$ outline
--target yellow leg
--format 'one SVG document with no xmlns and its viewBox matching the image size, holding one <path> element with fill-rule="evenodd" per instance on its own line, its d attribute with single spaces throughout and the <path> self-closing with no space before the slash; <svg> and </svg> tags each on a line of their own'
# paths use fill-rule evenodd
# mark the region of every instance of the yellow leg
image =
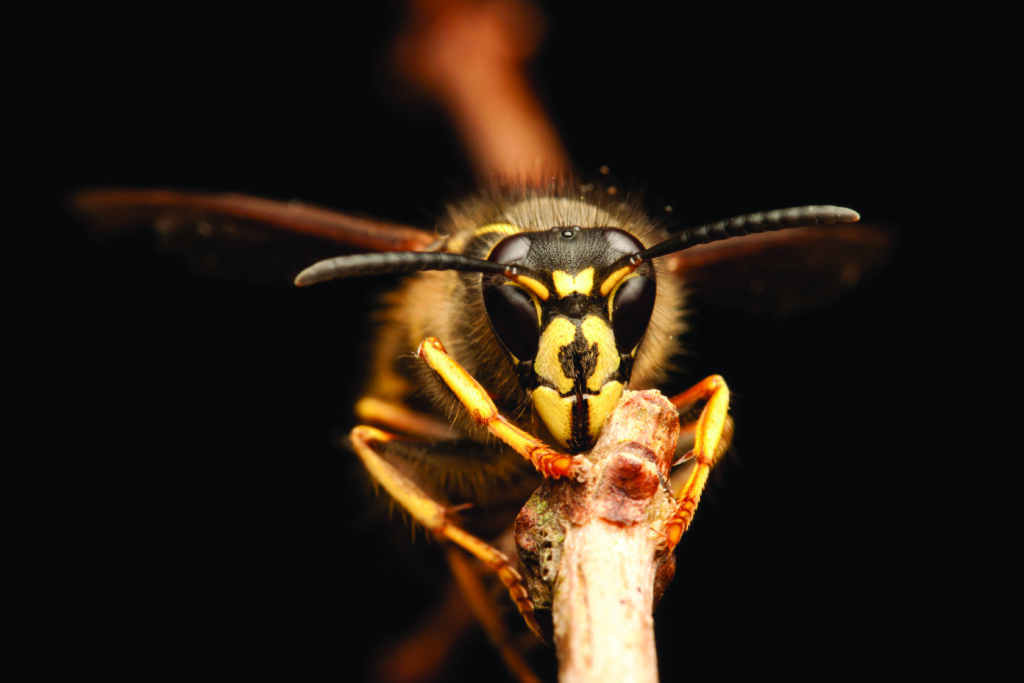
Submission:
<svg viewBox="0 0 1024 683">
<path fill-rule="evenodd" d="M 350 434 L 354 449 L 373 478 L 378 483 L 418 522 L 432 532 L 459 545 L 472 554 L 497 573 L 526 622 L 534 632 L 540 635 L 540 629 L 533 615 L 533 605 L 523 584 L 521 576 L 511 563 L 506 555 L 477 537 L 470 534 L 448 520 L 445 507 L 429 496 L 418 484 L 387 461 L 375 448 L 401 438 L 378 429 L 367 426 L 356 426 Z"/>
<path fill-rule="evenodd" d="M 571 456 L 555 450 L 536 437 L 516 427 L 498 412 L 496 405 L 481 385 L 447 353 L 439 340 L 430 336 L 420 344 L 417 353 L 454 393 L 475 421 L 484 426 L 495 436 L 531 462 L 537 470 L 547 477 L 557 478 L 563 476 L 569 476 L 581 479 L 585 477 L 590 463 L 580 456 Z"/>
<path fill-rule="evenodd" d="M 472 612 L 501 656 L 509 670 L 520 683 L 541 683 L 526 662 L 519 650 L 514 647 L 512 638 L 483 585 L 479 573 L 464 553 L 454 548 L 449 548 L 447 555 L 449 565 L 461 591 Z"/>
<path fill-rule="evenodd" d="M 715 375 L 707 378 L 688 390 L 669 400 L 684 413 L 700 401 L 707 401 L 695 423 L 694 444 L 692 458 L 695 462 L 689 477 L 677 493 L 678 502 L 676 512 L 666 525 L 666 542 L 669 549 L 673 549 L 690 524 L 707 481 L 710 469 L 727 449 L 731 435 L 731 420 L 728 415 L 729 390 L 722 376 Z"/>
<path fill-rule="evenodd" d="M 372 397 L 364 397 L 357 402 L 354 409 L 357 417 L 361 422 L 380 426 L 388 430 L 402 433 L 425 439 L 442 441 L 458 439 L 458 433 L 436 417 L 415 411 L 401 405 Z"/>
</svg>

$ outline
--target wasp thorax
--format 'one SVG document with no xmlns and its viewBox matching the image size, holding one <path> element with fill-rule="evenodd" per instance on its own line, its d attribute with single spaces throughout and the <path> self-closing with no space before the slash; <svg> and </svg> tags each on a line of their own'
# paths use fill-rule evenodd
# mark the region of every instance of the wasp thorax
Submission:
<svg viewBox="0 0 1024 683">
<path fill-rule="evenodd" d="M 543 232 L 516 232 L 499 241 L 487 257 L 489 261 L 514 266 L 508 276 L 485 276 L 483 287 L 484 302 L 492 328 L 516 364 L 520 382 L 552 436 L 566 449 L 576 453 L 591 448 L 629 380 L 635 356 L 651 318 L 656 292 L 653 268 L 648 265 L 620 268 L 624 257 L 645 248 L 635 237 L 618 228 L 582 228 L 578 226 L 557 226 Z"/>
</svg>

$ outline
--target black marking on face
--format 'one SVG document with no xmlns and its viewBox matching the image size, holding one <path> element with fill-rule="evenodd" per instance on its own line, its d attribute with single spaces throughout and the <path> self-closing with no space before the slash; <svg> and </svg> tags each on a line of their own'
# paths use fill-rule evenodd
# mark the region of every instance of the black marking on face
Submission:
<svg viewBox="0 0 1024 683">
<path fill-rule="evenodd" d="M 577 326 L 575 336 L 571 344 L 563 346 L 558 352 L 558 356 L 563 373 L 574 381 L 574 393 L 579 397 L 588 392 L 586 385 L 587 380 L 595 373 L 599 351 L 597 343 L 588 344 L 581 328 Z"/>
</svg>

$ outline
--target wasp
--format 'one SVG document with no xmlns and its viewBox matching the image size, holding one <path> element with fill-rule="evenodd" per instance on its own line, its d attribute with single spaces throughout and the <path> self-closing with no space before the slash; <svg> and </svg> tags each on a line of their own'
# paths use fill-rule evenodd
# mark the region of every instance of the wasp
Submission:
<svg viewBox="0 0 1024 683">
<path fill-rule="evenodd" d="M 160 214 L 160 235 L 175 236 L 177 222 L 201 216 L 204 236 L 225 226 L 238 233 L 253 223 L 332 240 L 364 253 L 324 262 L 298 276 L 302 286 L 330 279 L 413 273 L 380 307 L 374 341 L 365 393 L 356 406 L 358 423 L 348 440 L 371 475 L 421 525 L 463 547 L 495 569 L 528 624 L 536 628 L 534 609 L 513 561 L 487 541 L 511 518 L 494 513 L 495 526 L 457 522 L 451 511 L 456 504 L 471 500 L 492 510 L 521 503 L 538 478 L 586 478 L 584 453 L 593 445 L 621 393 L 628 388 L 664 387 L 684 333 L 689 291 L 703 286 L 787 306 L 784 295 L 761 294 L 763 280 L 735 276 L 737 264 L 763 263 L 772 255 L 799 271 L 801 254 L 822 254 L 863 243 L 863 234 L 846 231 L 857 214 L 845 209 L 818 207 L 746 216 L 673 234 L 638 202 L 571 180 L 489 189 L 450 206 L 434 233 L 380 221 L 364 221 L 335 212 L 242 197 L 169 192 L 88 193 L 77 197 L 77 208 L 112 223 L 152 209 Z M 690 466 L 677 488 L 678 508 L 665 532 L 665 548 L 674 547 L 691 522 L 710 471 L 730 442 L 729 387 L 715 374 L 672 398 L 692 434 L 680 448 L 679 458 Z M 816 293 L 804 284 L 802 298 Z"/>
<path fill-rule="evenodd" d="M 356 406 L 362 424 L 351 432 L 351 444 L 375 479 L 422 525 L 469 550 L 498 572 L 527 622 L 536 630 L 531 603 L 507 557 L 448 521 L 443 510 L 417 481 L 388 463 L 396 458 L 458 462 L 459 476 L 488 481 L 497 471 L 506 476 L 528 464 L 545 477 L 586 477 L 586 461 L 578 454 L 590 450 L 626 387 L 657 387 L 677 350 L 683 323 L 682 273 L 688 268 L 682 255 L 691 247 L 762 232 L 851 223 L 860 219 L 856 211 L 836 206 L 810 206 L 741 216 L 666 236 L 639 210 L 628 203 L 604 201 L 569 184 L 544 193 L 523 189 L 483 195 L 451 209 L 440 240 L 424 251 L 342 256 L 319 262 L 297 275 L 296 284 L 303 286 L 338 278 L 418 271 L 395 296 L 396 305 L 387 312 L 375 358 L 370 394 Z M 713 465 L 728 445 L 732 427 L 728 414 L 729 390 L 723 377 L 714 374 L 671 399 L 684 415 L 689 414 L 694 447 L 680 458 L 695 464 L 677 493 L 678 508 L 666 528 L 665 546 L 671 551 L 690 524 Z M 480 444 L 493 446 L 493 455 L 479 458 Z M 402 354 L 407 348 L 417 348 L 414 358 Z M 408 439 L 420 445 L 409 455 Z"/>
<path fill-rule="evenodd" d="M 450 519 L 451 504 L 471 500 L 494 506 L 503 493 L 522 504 L 524 487 L 536 486 L 535 477 L 585 479 L 588 463 L 581 455 L 592 448 L 624 390 L 661 387 L 684 332 L 685 283 L 747 256 L 752 243 L 762 250 L 806 248 L 806 242 L 844 240 L 843 226 L 859 220 L 857 212 L 837 206 L 810 206 L 745 215 L 668 234 L 637 203 L 621 200 L 595 187 L 558 179 L 542 189 L 527 185 L 498 187 L 450 206 L 434 240 L 422 231 L 318 209 L 231 195 L 206 195 L 164 191 L 95 191 L 77 196 L 76 207 L 97 222 L 114 222 L 143 210 L 194 222 L 198 212 L 318 234 L 376 251 L 329 258 L 304 269 L 294 280 L 300 287 L 335 279 L 413 272 L 382 309 L 366 395 L 355 405 L 359 425 L 351 430 L 350 443 L 371 475 L 420 525 L 461 546 L 496 571 L 527 623 L 540 634 L 532 603 L 517 569 L 507 555 Z M 692 521 L 712 467 L 728 446 L 732 432 L 728 385 L 716 374 L 671 398 L 684 420 L 680 461 L 691 465 L 676 491 L 677 508 L 664 530 L 664 547 L 671 552 Z"/>
<path fill-rule="evenodd" d="M 527 623 L 538 632 L 531 602 L 513 562 L 504 553 L 450 519 L 452 504 L 469 500 L 497 507 L 504 496 L 520 506 L 537 478 L 586 478 L 587 462 L 581 455 L 592 447 L 625 389 L 661 388 L 680 348 L 688 283 L 710 278 L 757 254 L 779 256 L 806 252 L 818 245 L 826 255 L 865 241 L 865 231 L 849 232 L 859 217 L 855 211 L 837 206 L 809 206 L 745 215 L 670 234 L 636 202 L 624 200 L 595 186 L 554 179 L 546 187 L 501 185 L 449 206 L 435 237 L 414 227 L 360 218 L 324 209 L 235 195 L 210 195 L 161 190 L 95 190 L 76 195 L 75 209 L 106 229 L 156 213 L 165 232 L 174 233 L 174 225 L 203 223 L 206 232 L 226 225 L 236 234 L 247 225 L 273 226 L 354 246 L 359 253 L 322 260 L 300 272 L 294 282 L 301 287 L 336 279 L 412 273 L 381 307 L 366 393 L 355 405 L 359 425 L 350 431 L 350 444 L 370 473 L 416 522 L 469 551 L 498 573 Z M 684 423 L 679 459 L 691 467 L 676 490 L 677 510 L 665 528 L 664 546 L 671 551 L 690 524 L 713 466 L 728 446 L 732 432 L 727 381 L 715 374 L 671 398 Z"/>
</svg>

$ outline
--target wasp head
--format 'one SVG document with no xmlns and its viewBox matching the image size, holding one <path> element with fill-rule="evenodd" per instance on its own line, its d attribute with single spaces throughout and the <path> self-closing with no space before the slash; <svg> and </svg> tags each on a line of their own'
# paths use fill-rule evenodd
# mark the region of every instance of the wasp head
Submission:
<svg viewBox="0 0 1024 683">
<path fill-rule="evenodd" d="M 632 234 L 617 228 L 584 228 L 573 224 L 539 232 L 514 232 L 495 245 L 487 260 L 506 266 L 510 275 L 486 275 L 483 279 L 484 304 L 493 330 L 514 361 L 519 380 L 551 435 L 573 454 L 590 449 L 629 381 L 635 357 L 652 316 L 656 289 L 654 268 L 647 262 L 632 263 L 629 258 L 645 248 Z"/>
</svg>

